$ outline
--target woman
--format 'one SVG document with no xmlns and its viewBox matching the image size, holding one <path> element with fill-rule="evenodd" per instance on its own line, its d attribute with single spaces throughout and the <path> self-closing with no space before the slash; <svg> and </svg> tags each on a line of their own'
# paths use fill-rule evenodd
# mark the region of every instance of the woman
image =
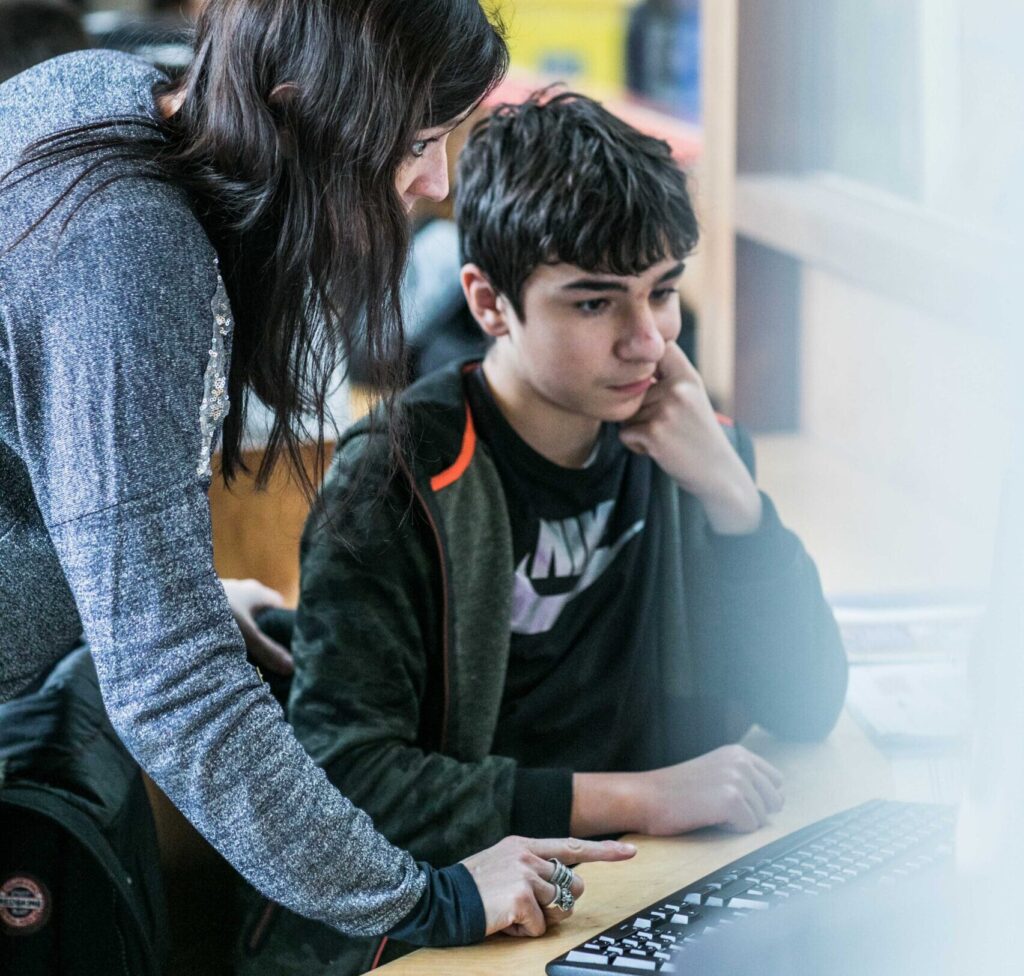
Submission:
<svg viewBox="0 0 1024 976">
<path fill-rule="evenodd" d="M 456 867 L 437 872 L 390 846 L 305 756 L 251 667 L 212 566 L 207 499 L 211 454 L 219 440 L 224 478 L 237 473 L 248 396 L 259 396 L 275 415 L 261 479 L 282 455 L 298 461 L 306 414 L 319 418 L 314 434 L 322 450 L 325 387 L 361 313 L 371 354 L 383 365 L 400 344 L 399 283 L 407 246 L 407 210 L 418 196 L 445 196 L 444 144 L 448 133 L 501 77 L 508 59 L 503 41 L 473 0 L 209 0 L 198 19 L 195 61 L 175 86 L 142 62 L 111 52 L 82 52 L 40 65 L 0 87 L 0 173 L 0 195 L 0 702 L 25 692 L 83 633 L 91 645 L 109 717 L 132 754 L 194 825 L 253 885 L 283 905 L 357 935 L 391 931 L 404 940 L 435 945 L 467 942 L 499 929 L 536 935 L 571 906 L 545 859 L 618 859 L 630 853 L 618 845 L 508 840 Z"/>
</svg>

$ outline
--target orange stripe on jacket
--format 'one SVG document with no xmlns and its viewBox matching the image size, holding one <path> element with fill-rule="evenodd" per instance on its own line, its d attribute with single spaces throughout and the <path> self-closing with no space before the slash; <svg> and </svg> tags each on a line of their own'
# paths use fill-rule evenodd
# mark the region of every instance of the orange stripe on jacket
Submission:
<svg viewBox="0 0 1024 976">
<path fill-rule="evenodd" d="M 379 965 L 385 948 L 389 940 L 387 936 L 384 936 L 381 941 L 369 971 L 373 971 L 377 969 Z"/>
<path fill-rule="evenodd" d="M 468 467 L 474 455 L 476 444 L 476 434 L 471 412 L 467 403 L 466 408 L 466 422 L 461 449 L 459 455 L 451 466 L 432 478 L 430 482 L 431 489 L 436 492 L 456 482 L 464 473 Z"/>
</svg>

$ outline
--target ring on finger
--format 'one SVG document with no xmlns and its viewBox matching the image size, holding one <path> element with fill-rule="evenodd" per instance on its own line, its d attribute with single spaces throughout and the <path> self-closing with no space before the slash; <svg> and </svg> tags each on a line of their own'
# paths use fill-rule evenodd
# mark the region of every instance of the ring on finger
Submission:
<svg viewBox="0 0 1024 976">
<path fill-rule="evenodd" d="M 556 858 L 549 858 L 550 862 L 554 865 L 554 869 L 549 881 L 557 887 L 570 887 L 574 878 L 574 873 Z"/>
<path fill-rule="evenodd" d="M 575 903 L 575 898 L 571 890 L 568 885 L 555 885 L 556 893 L 554 897 L 550 903 L 543 907 L 549 909 L 549 908 L 556 907 L 562 911 L 567 913 L 572 911 Z"/>
</svg>

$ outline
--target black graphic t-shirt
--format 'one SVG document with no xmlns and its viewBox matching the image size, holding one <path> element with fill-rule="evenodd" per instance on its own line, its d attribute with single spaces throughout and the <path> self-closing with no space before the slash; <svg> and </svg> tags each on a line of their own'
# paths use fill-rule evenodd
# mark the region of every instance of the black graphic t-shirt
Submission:
<svg viewBox="0 0 1024 976">
<path fill-rule="evenodd" d="M 658 527 L 648 524 L 652 466 L 650 460 L 631 453 L 620 444 L 617 425 L 604 424 L 588 464 L 582 469 L 567 469 L 551 462 L 528 446 L 507 422 L 490 393 L 482 368 L 467 376 L 467 392 L 479 437 L 489 448 L 503 482 L 512 533 L 515 570 L 510 660 L 493 753 L 515 757 L 523 768 L 563 767 L 580 771 L 624 771 L 647 768 L 660 759 L 657 657 L 645 636 L 645 620 L 653 619 L 656 581 L 641 572 L 645 546 Z"/>
</svg>

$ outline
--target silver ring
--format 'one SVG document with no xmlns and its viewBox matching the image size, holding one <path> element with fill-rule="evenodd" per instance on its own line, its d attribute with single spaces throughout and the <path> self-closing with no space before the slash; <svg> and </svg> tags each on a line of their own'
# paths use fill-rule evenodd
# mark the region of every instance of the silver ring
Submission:
<svg viewBox="0 0 1024 976">
<path fill-rule="evenodd" d="M 554 899 L 548 904 L 543 907 L 547 909 L 555 907 L 566 913 L 572 912 L 575 902 L 575 898 L 571 890 L 568 885 L 556 885 L 556 893 Z"/>
<path fill-rule="evenodd" d="M 553 864 L 554 869 L 549 882 L 558 887 L 570 887 L 574 878 L 574 873 L 555 857 L 548 860 Z"/>
</svg>

